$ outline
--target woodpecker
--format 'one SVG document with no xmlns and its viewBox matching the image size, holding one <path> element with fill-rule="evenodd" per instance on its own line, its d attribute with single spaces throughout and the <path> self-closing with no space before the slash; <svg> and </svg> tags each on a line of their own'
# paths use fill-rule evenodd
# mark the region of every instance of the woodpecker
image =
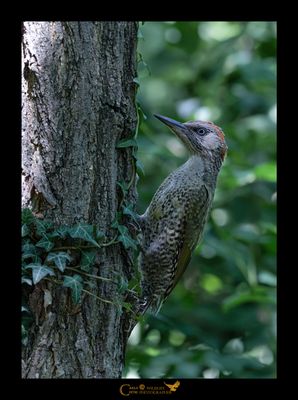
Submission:
<svg viewBox="0 0 298 400">
<path fill-rule="evenodd" d="M 140 224 L 142 231 L 142 240 L 139 266 L 142 277 L 141 281 L 143 308 L 143 312 L 149 308 L 151 312 L 157 313 L 165 300 L 174 288 L 189 264 L 193 250 L 202 238 L 203 231 L 213 199 L 218 175 L 227 151 L 224 134 L 220 127 L 208 121 L 192 121 L 181 123 L 165 116 L 154 114 L 158 119 L 170 128 L 187 149 L 189 153 L 189 160 L 170 174 L 159 187 L 145 213 L 140 216 Z"/>
</svg>

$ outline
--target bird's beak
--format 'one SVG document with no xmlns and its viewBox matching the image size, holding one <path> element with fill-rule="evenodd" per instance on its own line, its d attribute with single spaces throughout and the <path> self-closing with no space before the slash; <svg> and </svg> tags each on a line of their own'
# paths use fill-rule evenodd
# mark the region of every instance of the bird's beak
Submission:
<svg viewBox="0 0 298 400">
<path fill-rule="evenodd" d="M 165 124 L 172 129 L 176 133 L 177 130 L 185 130 L 185 128 L 184 124 L 167 117 L 161 115 L 155 114 L 154 115 L 154 116 Z"/>
<path fill-rule="evenodd" d="M 188 149 L 190 146 L 188 136 L 189 138 L 189 133 L 188 129 L 184 124 L 167 117 L 160 115 L 155 114 L 153 115 L 157 118 L 170 128 L 175 134 L 184 144 Z"/>
</svg>

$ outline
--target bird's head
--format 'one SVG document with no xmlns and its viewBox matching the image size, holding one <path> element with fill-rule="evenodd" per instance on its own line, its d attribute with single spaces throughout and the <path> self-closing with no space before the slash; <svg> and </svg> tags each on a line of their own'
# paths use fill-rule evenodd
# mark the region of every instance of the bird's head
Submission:
<svg viewBox="0 0 298 400">
<path fill-rule="evenodd" d="M 157 118 L 169 127 L 183 143 L 192 154 L 204 156 L 223 161 L 227 152 L 227 148 L 223 131 L 217 126 L 211 122 L 207 121 L 192 121 L 181 123 L 165 116 L 154 114 L 156 118 Z"/>
</svg>

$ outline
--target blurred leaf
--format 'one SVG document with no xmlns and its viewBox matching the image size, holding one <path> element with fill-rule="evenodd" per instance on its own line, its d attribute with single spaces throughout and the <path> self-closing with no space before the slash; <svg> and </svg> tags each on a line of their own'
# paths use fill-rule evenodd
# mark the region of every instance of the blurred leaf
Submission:
<svg viewBox="0 0 298 400">
<path fill-rule="evenodd" d="M 277 279 L 275 275 L 267 271 L 263 271 L 258 274 L 258 279 L 259 283 L 274 287 L 276 287 L 277 281 Z"/>
<path fill-rule="evenodd" d="M 223 349 L 223 353 L 235 354 L 239 354 L 243 353 L 244 347 L 243 341 L 239 338 L 235 338 L 230 340 L 226 343 L 226 344 Z"/>
<path fill-rule="evenodd" d="M 144 39 L 144 37 L 140 28 L 138 29 L 137 38 L 140 39 Z M 143 22 L 142 23 L 143 25 Z"/>
<path fill-rule="evenodd" d="M 232 295 L 225 299 L 223 303 L 223 309 L 226 313 L 227 312 L 234 308 L 239 306 L 245 303 L 249 303 L 253 302 L 258 303 L 268 303 L 275 304 L 276 302 L 275 296 L 272 295 L 272 293 L 268 292 L 262 288 L 257 289 L 256 287 L 254 291 L 245 291 L 238 293 Z"/>
<path fill-rule="evenodd" d="M 276 182 L 277 177 L 276 176 L 276 164 L 272 162 L 270 163 L 266 163 L 256 166 L 254 170 L 255 174 L 258 179 L 260 179 L 272 182 Z"/>
<path fill-rule="evenodd" d="M 207 292 L 211 293 L 218 292 L 223 286 L 221 281 L 217 276 L 210 274 L 204 274 L 201 280 L 201 285 Z"/>
<path fill-rule="evenodd" d="M 245 378 L 271 378 L 276 376 L 275 350 L 276 342 L 275 331 L 276 233 L 276 23 L 268 21 L 201 21 L 146 22 L 142 29 L 144 39 L 138 43 L 139 61 L 138 78 L 140 82 L 137 104 L 148 117 L 145 121 L 139 109 L 138 153 L 134 150 L 134 157 L 143 163 L 147 175 L 139 173 L 138 190 L 138 214 L 144 213 L 157 189 L 168 175 L 187 160 L 188 154 L 182 143 L 152 116 L 154 112 L 183 122 L 193 120 L 209 120 L 222 127 L 229 150 L 218 177 L 214 200 L 201 243 L 194 251 L 191 262 L 180 280 L 156 316 L 146 314 L 145 321 L 140 321 L 137 341 L 127 349 L 127 363 L 125 374 L 129 371 L 137 378 L 169 377 L 216 378 L 222 379 Z M 160 338 L 156 347 L 146 341 L 147 337 Z M 173 332 L 181 332 L 185 337 L 180 343 Z M 152 73 L 145 76 L 144 58 Z M 150 348 L 157 348 L 160 354 L 153 354 Z"/>
</svg>

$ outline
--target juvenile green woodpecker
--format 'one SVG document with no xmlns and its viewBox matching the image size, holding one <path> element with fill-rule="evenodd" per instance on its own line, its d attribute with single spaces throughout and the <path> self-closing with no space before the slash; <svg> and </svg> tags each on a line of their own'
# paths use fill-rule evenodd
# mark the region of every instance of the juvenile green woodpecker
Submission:
<svg viewBox="0 0 298 400">
<path fill-rule="evenodd" d="M 190 262 L 192 252 L 201 239 L 203 231 L 213 199 L 218 175 L 227 151 L 224 135 L 221 129 L 211 122 L 199 121 L 193 121 L 182 123 L 160 115 L 154 116 L 169 127 L 185 146 L 189 152 L 189 160 L 170 174 L 159 187 L 146 211 L 140 218 L 140 223 L 142 230 L 142 248 L 139 265 L 142 276 L 141 284 L 142 288 L 143 311 L 150 308 L 151 312 L 157 313 L 165 300 L 179 280 Z"/>
</svg>

